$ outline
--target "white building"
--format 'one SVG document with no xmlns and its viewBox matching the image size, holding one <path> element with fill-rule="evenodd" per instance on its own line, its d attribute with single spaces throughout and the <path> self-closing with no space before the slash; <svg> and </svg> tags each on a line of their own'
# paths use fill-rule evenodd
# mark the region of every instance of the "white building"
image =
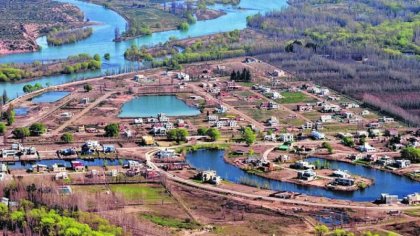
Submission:
<svg viewBox="0 0 420 236">
<path fill-rule="evenodd" d="M 279 140 L 285 142 L 294 142 L 294 135 L 290 133 L 281 133 L 279 136 Z"/>
</svg>

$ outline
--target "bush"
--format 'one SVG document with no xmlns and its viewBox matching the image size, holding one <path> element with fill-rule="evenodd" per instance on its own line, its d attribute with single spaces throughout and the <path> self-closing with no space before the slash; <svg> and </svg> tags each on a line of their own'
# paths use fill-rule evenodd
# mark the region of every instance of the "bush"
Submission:
<svg viewBox="0 0 420 236">
<path fill-rule="evenodd" d="M 67 143 L 71 143 L 74 139 L 73 134 L 69 133 L 65 133 L 60 137 L 62 138 L 60 138 L 62 142 Z"/>
<path fill-rule="evenodd" d="M 6 132 L 7 128 L 5 123 L 4 122 L 0 122 L 0 134 L 4 134 Z"/>
<path fill-rule="evenodd" d="M 108 124 L 105 128 L 105 136 L 108 137 L 118 137 L 119 133 L 119 124 L 117 123 L 110 123 L 112 124 Z"/>
<path fill-rule="evenodd" d="M 29 129 L 30 131 L 30 135 L 33 136 L 39 136 L 45 133 L 47 129 L 45 125 L 46 124 L 40 123 L 35 123 L 31 125 Z"/>
<path fill-rule="evenodd" d="M 15 138 L 22 139 L 20 138 L 28 137 L 30 135 L 30 131 L 27 127 L 23 127 L 21 128 L 17 128 L 12 131 L 12 135 L 13 134 Z"/>
</svg>

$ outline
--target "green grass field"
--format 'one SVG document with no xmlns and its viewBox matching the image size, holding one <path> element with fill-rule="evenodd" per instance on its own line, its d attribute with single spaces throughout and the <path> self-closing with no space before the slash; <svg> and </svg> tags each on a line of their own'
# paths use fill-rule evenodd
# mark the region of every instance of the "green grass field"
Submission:
<svg viewBox="0 0 420 236">
<path fill-rule="evenodd" d="M 284 97 L 280 99 L 275 100 L 278 102 L 283 104 L 294 103 L 314 102 L 315 100 L 310 97 L 309 97 L 303 93 L 299 92 L 283 92 L 280 94 Z"/>
<path fill-rule="evenodd" d="M 172 217 L 165 216 L 161 216 L 146 214 L 141 214 L 141 217 L 150 221 L 154 223 L 155 224 L 166 227 L 181 229 L 195 229 L 200 226 L 195 222 L 191 221 L 188 219 L 183 220 Z"/>
<path fill-rule="evenodd" d="M 170 198 L 163 187 L 159 186 L 140 184 L 129 184 L 125 185 L 110 185 L 111 192 L 120 193 L 128 200 L 135 200 L 139 199 L 148 200 L 169 200 Z"/>
</svg>

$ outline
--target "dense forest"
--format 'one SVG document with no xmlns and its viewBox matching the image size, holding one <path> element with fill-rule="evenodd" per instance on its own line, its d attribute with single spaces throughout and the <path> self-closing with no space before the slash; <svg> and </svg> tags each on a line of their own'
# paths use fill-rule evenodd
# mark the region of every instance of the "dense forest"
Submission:
<svg viewBox="0 0 420 236">
<path fill-rule="evenodd" d="M 70 4 L 58 2 L 50 0 L 34 0 L 30 1 L 26 0 L 0 0 L 0 54 L 4 53 L 8 53 L 28 51 L 35 51 L 38 47 L 35 41 L 40 34 L 46 34 L 54 27 L 78 27 L 84 24 L 83 20 L 84 18 L 83 13 L 76 7 Z"/>
<path fill-rule="evenodd" d="M 260 58 L 282 68 L 294 73 L 299 79 L 311 80 L 362 100 L 368 104 L 400 117 L 412 124 L 420 125 L 420 6 L 419 1 L 385 0 L 311 0 L 307 1 L 299 0 L 290 0 L 291 6 L 281 11 L 251 17 L 247 20 L 249 27 L 264 35 L 271 41 L 275 41 L 281 46 L 269 51 L 255 49 L 253 54 L 259 54 Z"/>
</svg>

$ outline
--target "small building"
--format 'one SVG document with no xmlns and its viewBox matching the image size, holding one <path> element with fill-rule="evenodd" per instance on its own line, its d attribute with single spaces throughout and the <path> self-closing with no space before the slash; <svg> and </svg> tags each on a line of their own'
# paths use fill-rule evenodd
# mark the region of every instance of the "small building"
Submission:
<svg viewBox="0 0 420 236">
<path fill-rule="evenodd" d="M 86 98 L 82 98 L 80 101 L 81 104 L 85 104 L 85 105 L 90 103 L 90 98 L 88 97 L 84 97 Z"/>
<path fill-rule="evenodd" d="M 311 137 L 316 140 L 320 140 L 325 139 L 325 134 L 322 133 L 314 130 L 314 131 L 311 132 Z"/>
<path fill-rule="evenodd" d="M 343 178 L 350 178 L 351 176 L 347 171 L 337 170 L 332 173 L 332 174 L 334 177 Z"/>
<path fill-rule="evenodd" d="M 56 181 L 59 180 L 65 180 L 69 179 L 67 172 L 61 172 L 57 173 L 54 177 L 54 178 Z"/>
<path fill-rule="evenodd" d="M 165 150 L 160 150 L 156 155 L 157 157 L 162 158 L 171 158 L 176 157 L 176 151 L 174 149 L 170 149 L 166 148 Z"/>
<path fill-rule="evenodd" d="M 358 149 L 361 152 L 375 152 L 376 150 L 377 149 L 371 146 L 366 142 L 365 144 L 359 146 Z"/>
<path fill-rule="evenodd" d="M 0 166 L 0 173 L 7 173 L 8 171 L 7 165 L 3 163 L 1 163 Z"/>
<path fill-rule="evenodd" d="M 308 164 L 310 163 L 306 161 L 297 161 L 297 162 L 293 164 L 293 167 L 297 169 L 310 169 L 314 170 L 315 168 L 316 167 L 312 164 Z"/>
<path fill-rule="evenodd" d="M 271 117 L 269 117 L 271 118 L 267 120 L 267 124 L 272 127 L 278 126 L 279 124 L 279 122 L 277 118 L 273 116 Z"/>
<path fill-rule="evenodd" d="M 264 140 L 267 141 L 273 141 L 273 142 L 277 140 L 276 136 L 273 132 L 272 134 L 268 134 L 264 136 Z"/>
<path fill-rule="evenodd" d="M 420 204 L 420 193 L 415 193 L 411 194 L 407 195 L 408 196 L 404 198 L 404 202 L 405 202 L 410 205 L 415 205 Z"/>
<path fill-rule="evenodd" d="M 379 129 L 369 129 L 369 132 L 370 136 L 374 137 L 378 137 L 382 135 L 384 133 Z"/>
<path fill-rule="evenodd" d="M 363 130 L 358 130 L 360 131 L 356 131 L 356 137 L 368 137 L 369 135 L 369 133 L 368 132 Z"/>
<path fill-rule="evenodd" d="M 362 116 L 365 116 L 370 115 L 370 112 L 367 110 L 363 110 L 361 113 Z"/>
<path fill-rule="evenodd" d="M 380 197 L 379 202 L 385 204 L 393 204 L 398 203 L 398 196 L 396 195 L 390 195 L 387 193 L 382 193 Z"/>
<path fill-rule="evenodd" d="M 140 125 L 138 124 L 143 124 L 144 122 L 142 118 L 136 118 L 138 119 L 134 119 L 134 124 Z"/>
<path fill-rule="evenodd" d="M 34 172 L 38 172 L 38 173 L 47 171 L 48 170 L 48 166 L 47 165 L 39 164 L 34 164 L 33 166 L 32 164 L 32 169 Z"/>
<path fill-rule="evenodd" d="M 323 115 L 320 117 L 320 121 L 323 123 L 332 122 L 332 120 L 333 120 L 331 115 Z"/>
<path fill-rule="evenodd" d="M 142 141 L 144 145 L 154 145 L 155 142 L 153 137 L 151 136 L 142 136 Z"/>
<path fill-rule="evenodd" d="M 411 165 L 411 164 L 410 160 L 407 160 L 402 159 L 398 160 L 395 160 L 394 165 L 395 167 L 400 168 L 405 168 Z"/>
<path fill-rule="evenodd" d="M 219 113 L 226 113 L 228 110 L 229 109 L 225 106 L 220 104 L 216 107 L 216 112 Z"/>
<path fill-rule="evenodd" d="M 294 142 L 294 135 L 290 133 L 281 133 L 279 136 L 279 140 L 283 142 Z"/>
<path fill-rule="evenodd" d="M 51 169 L 52 169 L 53 172 L 62 172 L 66 171 L 66 166 L 64 164 L 58 163 L 54 163 L 56 164 L 53 164 Z"/>
<path fill-rule="evenodd" d="M 105 153 L 112 153 L 116 152 L 115 146 L 114 145 L 106 144 L 108 145 L 103 145 L 103 150 L 101 150 Z"/>
<path fill-rule="evenodd" d="M 298 178 L 303 180 L 310 181 L 314 180 L 315 179 L 317 175 L 316 176 L 316 172 L 311 169 L 306 169 L 308 170 L 300 171 L 298 172 L 297 175 Z"/>
<path fill-rule="evenodd" d="M 208 121 L 218 121 L 219 119 L 220 118 L 216 115 L 209 115 L 207 118 Z"/>
<path fill-rule="evenodd" d="M 380 118 L 379 117 L 379 122 L 387 123 L 391 123 L 395 121 L 394 118 L 386 117 L 385 116 Z"/>
<path fill-rule="evenodd" d="M 312 105 L 308 105 L 308 104 L 306 105 L 297 105 L 297 111 L 302 112 L 309 112 L 313 110 L 313 106 Z"/>
<path fill-rule="evenodd" d="M 206 170 L 208 171 L 203 171 L 198 174 L 198 178 L 203 182 L 211 183 L 216 185 L 220 184 L 221 180 L 220 176 L 217 176 L 216 171 L 210 170 Z"/>
<path fill-rule="evenodd" d="M 354 185 L 355 181 L 355 180 L 350 178 L 344 177 L 337 177 L 339 178 L 335 178 L 334 181 L 335 184 L 345 186 L 350 186 Z"/>
<path fill-rule="evenodd" d="M 85 168 L 82 162 L 78 161 L 71 161 L 71 166 L 74 171 L 78 172 L 82 172 L 86 169 Z"/>
<path fill-rule="evenodd" d="M 71 195 L 72 193 L 72 188 L 69 186 L 59 186 L 57 189 L 57 194 L 62 195 Z"/>
</svg>

